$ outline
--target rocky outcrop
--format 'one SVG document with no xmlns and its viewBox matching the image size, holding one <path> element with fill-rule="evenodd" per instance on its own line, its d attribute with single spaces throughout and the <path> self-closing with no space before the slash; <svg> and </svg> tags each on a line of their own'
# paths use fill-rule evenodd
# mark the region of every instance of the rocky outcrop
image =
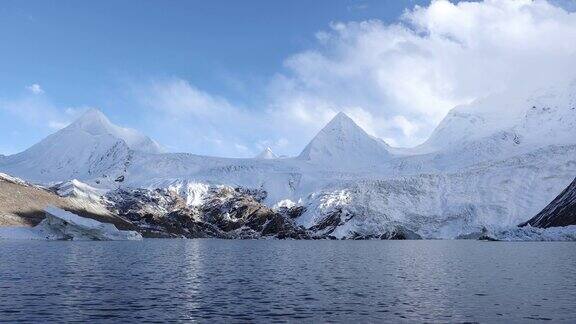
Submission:
<svg viewBox="0 0 576 324">
<path fill-rule="evenodd" d="M 534 227 L 545 228 L 563 226 L 576 225 L 576 178 L 569 186 L 538 214 L 531 219 L 524 223 L 520 224 L 521 227 L 528 225 Z"/>
<path fill-rule="evenodd" d="M 303 212 L 303 207 L 284 208 L 273 210 L 262 203 L 266 196 L 266 192 L 259 190 L 221 186 L 216 186 L 210 188 L 203 199 L 202 203 L 196 206 L 187 205 L 185 199 L 172 190 L 166 189 L 158 189 L 154 190 L 138 189 L 131 190 L 127 189 L 113 191 L 106 196 L 110 210 L 132 221 L 146 237 L 174 237 L 197 238 L 209 237 L 224 238 L 260 238 L 265 237 L 303 239 L 309 237 L 308 231 L 296 225 L 294 219 Z"/>
</svg>

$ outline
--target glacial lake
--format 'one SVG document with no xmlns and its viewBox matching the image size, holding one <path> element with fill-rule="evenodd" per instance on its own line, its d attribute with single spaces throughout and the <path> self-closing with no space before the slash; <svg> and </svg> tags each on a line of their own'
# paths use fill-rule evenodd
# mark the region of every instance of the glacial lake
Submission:
<svg viewBox="0 0 576 324">
<path fill-rule="evenodd" d="M 73 321 L 94 323 L 103 322 L 191 321 L 210 322 L 464 322 L 513 322 L 524 323 L 533 321 L 576 322 L 576 243 L 519 243 L 464 241 L 365 241 L 191 240 L 151 240 L 137 242 L 78 242 L 0 241 L 0 321 L 64 322 Z"/>
</svg>

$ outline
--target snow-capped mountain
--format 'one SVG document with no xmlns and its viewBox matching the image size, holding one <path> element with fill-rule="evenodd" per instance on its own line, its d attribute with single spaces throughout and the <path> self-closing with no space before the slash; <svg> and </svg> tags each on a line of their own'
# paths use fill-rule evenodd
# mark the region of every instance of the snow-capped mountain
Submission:
<svg viewBox="0 0 576 324">
<path fill-rule="evenodd" d="M 95 179 L 101 177 L 114 178 L 123 172 L 130 159 L 132 152 L 158 153 L 162 151 L 159 145 L 147 137 L 134 130 L 120 127 L 111 123 L 102 112 L 92 108 L 70 125 L 51 135 L 32 147 L 21 153 L 3 158 L 0 162 L 0 168 L 5 172 L 33 182 L 47 183 L 75 179 Z"/>
<path fill-rule="evenodd" d="M 109 135 L 120 140 L 124 141 L 131 150 L 148 153 L 162 153 L 163 151 L 162 147 L 155 141 L 133 129 L 121 127 L 113 124 L 100 110 L 92 108 L 85 112 L 81 117 L 64 129 L 70 132 L 84 132 L 94 136 L 102 136 Z"/>
<path fill-rule="evenodd" d="M 255 158 L 258 159 L 270 160 L 279 158 L 272 150 L 270 147 L 266 147 L 262 152 L 258 154 Z"/>
<path fill-rule="evenodd" d="M 574 133 L 576 126 L 576 81 L 564 86 L 559 86 L 518 93 L 510 92 L 495 94 L 469 104 L 452 109 L 435 130 L 429 139 L 414 151 L 422 153 L 435 153 L 433 162 L 437 168 L 461 167 L 491 160 L 501 159 L 524 153 L 550 145 L 575 144 Z"/>
<path fill-rule="evenodd" d="M 319 235 L 328 235 L 340 238 L 372 238 L 400 232 L 405 236 L 421 236 L 427 238 L 452 238 L 487 227 L 514 226 L 529 219 L 541 210 L 570 183 L 576 174 L 576 90 L 573 84 L 526 94 L 506 94 L 494 95 L 466 106 L 458 107 L 451 111 L 426 143 L 416 148 L 402 152 L 369 135 L 343 113 L 337 114 L 295 158 L 270 159 L 264 158 L 238 159 L 211 157 L 180 153 L 157 153 L 158 149 L 141 149 L 155 146 L 148 140 L 136 141 L 115 130 L 100 113 L 91 112 L 85 121 L 80 121 L 53 135 L 26 151 L 0 161 L 0 170 L 36 182 L 67 181 L 77 179 L 99 189 L 135 188 L 176 190 L 186 206 L 200 208 L 206 189 L 222 186 L 266 192 L 260 203 L 270 208 L 301 206 L 303 211 L 293 219 L 294 224 Z"/>
<path fill-rule="evenodd" d="M 576 225 L 576 178 L 569 186 L 538 214 L 522 225 L 530 225 L 534 227 L 540 227 L 544 228 L 560 226 Z"/>
<path fill-rule="evenodd" d="M 340 112 L 320 131 L 304 149 L 298 157 L 299 160 L 305 161 L 326 167 L 331 167 L 340 170 L 352 170 L 369 167 L 375 167 L 380 165 L 391 157 L 388 145 L 382 141 L 369 135 L 344 113 Z"/>
</svg>

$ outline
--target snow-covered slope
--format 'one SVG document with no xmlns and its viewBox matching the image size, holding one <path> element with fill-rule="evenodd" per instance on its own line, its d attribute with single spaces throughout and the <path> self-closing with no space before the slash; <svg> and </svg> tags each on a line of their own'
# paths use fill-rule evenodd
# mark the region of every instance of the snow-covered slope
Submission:
<svg viewBox="0 0 576 324">
<path fill-rule="evenodd" d="M 71 132 L 84 132 L 94 136 L 100 136 L 109 135 L 120 140 L 124 141 L 131 150 L 148 153 L 162 153 L 163 151 L 162 147 L 156 142 L 135 130 L 129 128 L 125 128 L 112 124 L 108 118 L 98 109 L 89 109 L 77 120 L 66 128 L 64 128 Z"/>
<path fill-rule="evenodd" d="M 345 114 L 340 112 L 324 127 L 304 149 L 298 157 L 299 160 L 306 161 L 310 163 L 338 170 L 355 170 L 370 167 L 377 167 L 390 158 L 391 154 L 388 150 L 388 145 L 381 140 L 370 136 L 349 117 Z"/>
<path fill-rule="evenodd" d="M 93 202 L 100 202 L 102 196 L 106 194 L 107 190 L 95 188 L 88 185 L 76 179 L 60 183 L 59 183 L 51 187 L 50 189 L 55 192 L 61 197 L 67 197 L 79 199 L 88 201 Z"/>
<path fill-rule="evenodd" d="M 564 86 L 559 86 L 518 93 L 510 92 L 495 94 L 467 105 L 454 108 L 444 119 L 426 142 L 413 151 L 424 153 L 433 153 L 434 163 L 438 168 L 461 167 L 489 160 L 502 159 L 550 145 L 575 144 L 576 114 L 576 81 Z"/>
<path fill-rule="evenodd" d="M 319 223 L 335 210 L 354 216 L 342 223 L 334 233 L 335 237 L 350 237 L 353 233 L 365 236 L 372 236 L 387 230 L 395 224 L 400 224 L 426 238 L 454 238 L 461 234 L 475 232 L 485 227 L 515 226 L 536 214 L 568 184 L 576 173 L 576 146 L 555 146 L 500 161 L 487 163 L 453 172 L 429 173 L 349 180 L 328 186 L 324 189 L 313 192 L 307 200 L 307 211 L 298 221 L 306 227 Z"/>
<path fill-rule="evenodd" d="M 33 182 L 46 183 L 70 180 L 75 178 L 82 179 L 114 179 L 122 173 L 129 161 L 133 151 L 145 152 L 151 154 L 160 152 L 160 146 L 153 141 L 133 130 L 119 127 L 112 124 L 99 110 L 91 109 L 70 125 L 43 140 L 22 153 L 6 157 L 0 161 L 0 171 L 8 173 Z"/>
</svg>

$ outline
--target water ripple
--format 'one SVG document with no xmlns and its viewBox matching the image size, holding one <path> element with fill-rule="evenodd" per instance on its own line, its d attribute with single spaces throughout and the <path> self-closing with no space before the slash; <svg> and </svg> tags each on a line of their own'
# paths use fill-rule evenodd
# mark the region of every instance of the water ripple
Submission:
<svg viewBox="0 0 576 324">
<path fill-rule="evenodd" d="M 82 322 L 99 323 L 128 322 L 140 323 L 198 321 L 203 322 L 397 322 L 529 322 L 535 321 L 576 322 L 576 250 L 571 243 L 492 243 L 468 241 L 265 241 L 185 240 L 146 240 L 141 242 L 32 242 L 0 241 L 0 322 Z"/>
</svg>

